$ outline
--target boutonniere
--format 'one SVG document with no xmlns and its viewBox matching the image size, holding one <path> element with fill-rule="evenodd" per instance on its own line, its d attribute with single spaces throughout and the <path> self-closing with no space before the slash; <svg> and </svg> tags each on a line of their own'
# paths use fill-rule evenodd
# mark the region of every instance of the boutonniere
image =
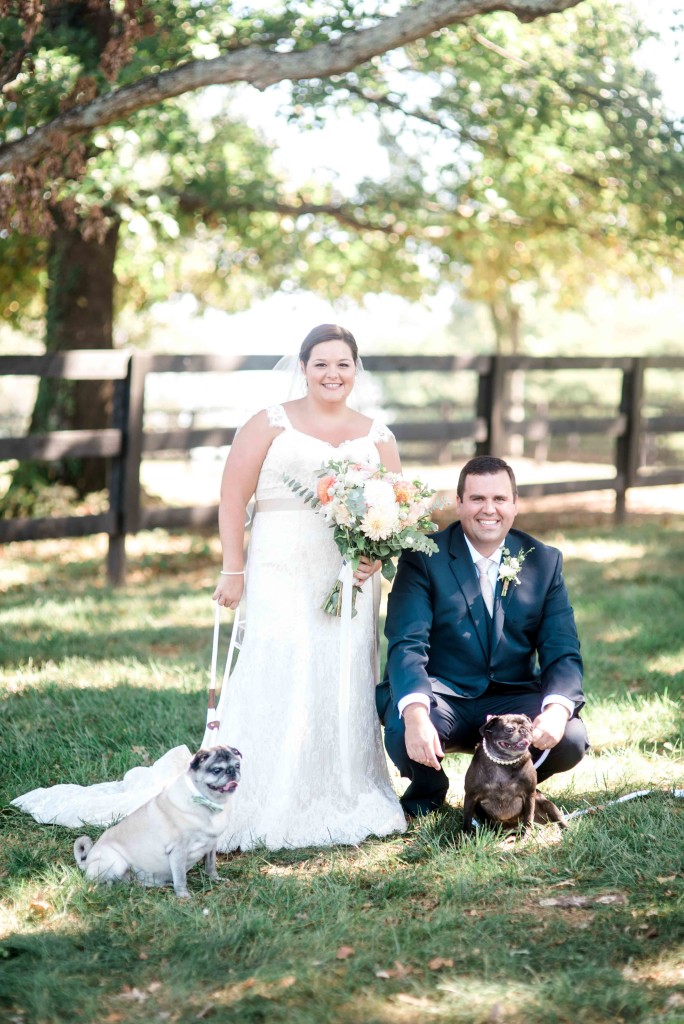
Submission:
<svg viewBox="0 0 684 1024">
<path fill-rule="evenodd" d="M 498 580 L 502 581 L 502 596 L 505 597 L 509 586 L 512 582 L 516 585 L 520 585 L 520 573 L 524 562 L 526 558 L 535 548 L 531 548 L 527 551 L 520 551 L 516 557 L 511 557 L 510 552 L 507 548 L 503 548 L 502 557 L 498 573 Z"/>
</svg>

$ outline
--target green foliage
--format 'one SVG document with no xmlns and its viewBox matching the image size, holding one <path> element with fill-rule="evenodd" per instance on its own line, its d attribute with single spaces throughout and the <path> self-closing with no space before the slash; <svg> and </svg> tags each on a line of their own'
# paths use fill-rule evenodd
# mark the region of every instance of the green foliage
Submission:
<svg viewBox="0 0 684 1024">
<path fill-rule="evenodd" d="M 514 19 L 502 14 L 430 44 L 430 59 L 441 65 L 450 60 L 454 69 L 432 107 L 439 119 L 457 120 L 467 159 L 444 164 L 440 197 L 451 214 L 453 228 L 442 247 L 452 263 L 465 267 L 462 279 L 469 296 L 486 300 L 514 348 L 512 320 L 528 289 L 551 290 L 562 305 L 576 304 L 592 283 L 612 284 L 628 278 L 645 291 L 660 286 L 659 273 L 665 266 L 680 273 L 684 264 L 684 223 L 681 200 L 684 188 L 683 125 L 665 112 L 653 74 L 640 68 L 636 54 L 648 33 L 627 6 L 585 3 L 559 17 L 522 28 Z M 502 58 L 493 62 L 483 43 L 501 48 Z"/>
<path fill-rule="evenodd" d="M 501 350 L 521 347 L 521 313 L 534 296 L 551 293 L 561 305 L 576 306 L 591 284 L 616 286 L 627 278 L 645 291 L 659 288 L 663 267 L 680 274 L 683 262 L 684 127 L 664 110 L 654 77 L 639 64 L 639 49 L 651 34 L 630 4 L 587 0 L 571 10 L 524 24 L 505 12 L 479 17 L 358 67 L 348 74 L 292 83 L 281 113 L 303 129 L 331 122 L 338 111 L 373 112 L 394 167 L 387 181 L 368 177 L 346 197 L 315 175 L 295 192 L 273 170 L 270 145 L 244 124 L 240 109 L 250 101 L 246 90 L 212 90 L 198 98 L 173 100 L 96 131 L 82 149 L 58 155 L 46 190 L 36 189 L 34 200 L 71 211 L 85 231 L 98 232 L 112 219 L 123 222 L 118 260 L 119 305 L 138 309 L 181 291 L 193 291 L 203 303 L 235 310 L 274 290 L 310 290 L 332 300 L 386 290 L 414 299 L 443 281 L 453 281 L 470 298 L 487 304 Z M 210 59 L 230 50 L 301 50 L 377 22 L 377 5 L 368 0 L 316 5 L 296 0 L 250 8 L 236 2 L 174 0 L 121 6 L 80 2 L 49 6 L 26 48 L 19 21 L 11 13 L 0 19 L 7 57 L 24 55 L 0 112 L 0 133 L 9 141 L 73 105 L 192 60 Z M 44 285 L 45 239 L 22 239 L 20 232 L 0 239 L 0 314 L 20 324 L 43 312 L 35 303 L 35 282 Z"/>
<path fill-rule="evenodd" d="M 535 296 L 550 292 L 561 306 L 577 306 L 591 285 L 615 287 L 627 279 L 646 293 L 660 287 L 663 267 L 680 274 L 684 268 L 684 124 L 665 110 L 654 74 L 641 66 L 638 50 L 652 34 L 630 3 L 610 4 L 597 0 L 525 25 L 507 13 L 490 14 L 442 31 L 408 47 L 403 59 L 377 61 L 344 77 L 343 82 L 299 83 L 293 89 L 304 122 L 310 106 L 320 112 L 365 101 L 378 117 L 394 170 L 391 183 L 380 183 L 399 203 L 437 276 L 458 282 L 466 296 L 488 304 L 501 351 L 520 348 L 520 311 Z M 368 197 L 378 186 L 369 181 L 362 187 Z"/>
<path fill-rule="evenodd" d="M 59 207 L 86 233 L 97 233 L 115 219 L 122 224 L 116 269 L 118 306 L 140 309 L 182 291 L 191 291 L 205 304 L 236 311 L 276 289 L 316 291 L 331 300 L 384 290 L 419 296 L 422 276 L 413 256 L 385 231 L 381 200 L 360 214 L 352 205 L 341 219 L 333 211 L 345 202 L 327 183 L 313 181 L 299 194 L 286 187 L 272 168 L 272 147 L 245 124 L 242 113 L 250 94 L 239 91 L 234 100 L 216 90 L 199 99 L 183 98 L 134 113 L 126 122 L 97 129 L 84 147 L 54 157 L 45 189 L 36 189 L 27 228 L 0 236 L 0 294 L 5 296 L 0 313 L 8 322 L 25 327 L 45 312 L 35 298 L 37 283 L 44 288 L 47 247 L 43 236 L 26 237 L 26 230 L 49 232 L 49 217 Z M 8 141 L 50 120 L 70 106 L 192 60 L 210 59 L 230 49 L 311 46 L 363 22 L 358 5 L 343 5 L 338 11 L 311 12 L 309 3 L 269 4 L 263 11 L 225 2 L 190 3 L 178 0 L 132 5 L 127 14 L 78 2 L 49 8 L 34 34 L 21 70 L 6 89 L 7 101 L 0 109 L 0 136 Z M 7 55 L 23 51 L 19 21 L 9 14 L 0 20 Z M 130 30 L 132 46 L 119 41 Z M 25 223 L 17 214 L 14 225 Z"/>
</svg>

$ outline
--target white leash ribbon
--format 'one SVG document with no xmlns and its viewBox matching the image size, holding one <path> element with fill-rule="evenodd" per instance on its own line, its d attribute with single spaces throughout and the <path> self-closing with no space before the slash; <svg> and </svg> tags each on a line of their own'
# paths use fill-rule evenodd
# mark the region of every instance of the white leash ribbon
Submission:
<svg viewBox="0 0 684 1024">
<path fill-rule="evenodd" d="M 533 766 L 535 770 L 545 761 L 549 754 L 550 750 L 546 748 L 540 755 L 537 761 L 533 762 Z"/>
<path fill-rule="evenodd" d="M 348 796 L 351 792 L 351 762 L 349 736 L 349 723 L 351 676 L 351 632 L 353 571 L 351 563 L 344 559 L 338 577 L 342 587 L 340 626 L 339 687 L 339 725 L 340 759 L 343 790 Z"/>
<path fill-rule="evenodd" d="M 220 726 L 219 708 L 220 702 L 216 703 L 216 681 L 221 613 L 221 606 L 216 602 L 213 633 L 209 695 L 213 694 L 215 707 L 207 707 L 205 732 L 201 746 L 205 748 L 215 746 L 218 730 Z M 240 638 L 240 632 L 244 627 L 244 621 L 240 617 L 240 606 L 235 611 L 221 690 L 221 698 L 233 668 L 233 658 L 235 650 L 239 650 L 241 645 Z"/>
<path fill-rule="evenodd" d="M 214 693 L 214 704 L 215 702 L 216 670 L 217 665 L 221 607 L 216 601 L 214 621 L 210 677 L 210 693 Z M 217 714 L 217 708 L 207 707 L 206 731 L 217 729 L 220 723 Z"/>
<path fill-rule="evenodd" d="M 632 792 L 611 800 L 599 805 L 577 809 L 565 815 L 568 820 L 580 816 L 587 814 L 595 813 L 609 806 L 615 805 L 638 798 L 647 796 L 658 792 L 666 794 L 675 798 L 684 798 L 684 789 L 674 789 L 670 790 L 641 790 Z"/>
</svg>

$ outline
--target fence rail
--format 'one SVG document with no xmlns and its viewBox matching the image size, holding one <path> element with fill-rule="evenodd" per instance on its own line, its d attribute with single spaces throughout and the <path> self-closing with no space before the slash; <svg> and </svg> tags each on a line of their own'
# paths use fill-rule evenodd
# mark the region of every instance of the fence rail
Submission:
<svg viewBox="0 0 684 1024">
<path fill-rule="evenodd" d="M 523 497 L 614 490 L 616 519 L 624 518 L 628 489 L 684 482 L 684 466 L 652 470 L 642 463 L 646 437 L 684 432 L 684 414 L 644 415 L 644 379 L 647 369 L 684 371 L 684 357 L 662 357 L 386 356 L 365 357 L 363 365 L 376 374 L 455 373 L 471 372 L 477 377 L 476 400 L 466 419 L 400 419 L 407 406 L 397 403 L 399 421 L 391 425 L 400 447 L 413 442 L 438 443 L 469 442 L 476 454 L 501 454 L 507 450 L 506 440 L 512 435 L 538 443 L 569 435 L 606 437 L 614 442 L 612 467 L 615 473 L 601 478 L 522 484 L 518 489 Z M 141 505 L 140 469 L 143 455 L 231 445 L 235 427 L 184 428 L 145 430 L 145 384 L 149 374 L 224 373 L 270 369 L 279 356 L 168 355 L 118 351 L 81 350 L 41 356 L 0 355 L 0 375 L 114 382 L 114 400 L 110 427 L 100 430 L 74 430 L 0 439 L 0 460 L 53 460 L 67 456 L 105 458 L 109 466 L 109 510 L 103 514 L 33 519 L 0 520 L 0 542 L 107 534 L 109 538 L 107 569 L 110 582 L 121 583 L 125 576 L 125 537 L 153 526 L 173 529 L 213 525 L 216 521 L 216 505 L 148 509 Z M 537 415 L 520 420 L 512 418 L 505 387 L 512 373 L 609 370 L 621 373 L 620 405 L 611 416 L 550 417 Z M 456 402 L 434 403 L 437 409 L 455 411 Z"/>
</svg>

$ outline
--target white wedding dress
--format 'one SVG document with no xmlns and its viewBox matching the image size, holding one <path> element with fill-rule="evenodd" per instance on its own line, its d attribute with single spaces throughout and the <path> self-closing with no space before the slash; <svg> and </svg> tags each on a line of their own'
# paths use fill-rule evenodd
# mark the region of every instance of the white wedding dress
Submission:
<svg viewBox="0 0 684 1024">
<path fill-rule="evenodd" d="M 321 607 L 338 574 L 342 562 L 329 525 L 284 484 L 284 474 L 316 489 L 318 469 L 331 458 L 380 463 L 376 443 L 390 438 L 386 427 L 374 421 L 368 435 L 335 446 L 292 428 L 281 405 L 268 409 L 270 424 L 282 428 L 270 446 L 259 476 L 246 571 L 246 628 L 237 664 L 220 697 L 218 714 L 222 723 L 212 742 L 236 747 L 243 753 L 242 779 L 230 806 L 229 827 L 219 840 L 219 850 L 249 849 L 262 844 L 269 849 L 357 843 L 370 835 L 382 836 L 405 829 L 405 816 L 390 780 L 376 712 L 378 579 L 366 582 L 356 599 L 357 614 L 351 621 L 351 678 L 347 720 L 340 721 L 340 619 L 324 613 Z M 84 823 L 106 824 L 138 807 L 185 767 L 191 754 L 185 746 L 172 749 L 151 767 L 134 768 L 120 781 L 85 787 L 66 785 L 36 790 L 12 802 L 40 821 L 77 827 Z"/>
</svg>

